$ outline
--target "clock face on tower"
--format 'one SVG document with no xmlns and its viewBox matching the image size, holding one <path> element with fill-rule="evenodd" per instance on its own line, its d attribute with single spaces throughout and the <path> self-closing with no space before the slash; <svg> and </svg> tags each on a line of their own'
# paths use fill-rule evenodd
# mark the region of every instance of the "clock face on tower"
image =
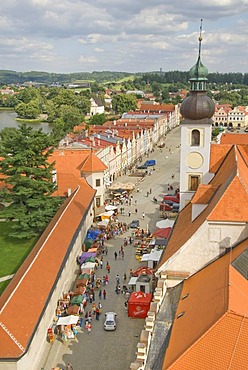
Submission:
<svg viewBox="0 0 248 370">
<path fill-rule="evenodd" d="M 204 161 L 203 156 L 197 152 L 192 152 L 188 154 L 186 158 L 186 163 L 189 168 L 196 169 L 200 168 L 203 165 Z"/>
</svg>

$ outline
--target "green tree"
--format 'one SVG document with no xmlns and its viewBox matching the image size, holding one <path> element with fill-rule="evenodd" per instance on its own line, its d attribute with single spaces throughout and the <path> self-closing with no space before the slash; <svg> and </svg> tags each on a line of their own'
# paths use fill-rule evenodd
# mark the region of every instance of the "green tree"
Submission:
<svg viewBox="0 0 248 370">
<path fill-rule="evenodd" d="M 39 115 L 41 113 L 39 105 L 39 103 L 37 100 L 33 100 L 28 103 L 19 103 L 15 108 L 16 113 L 17 113 L 20 118 L 32 119 L 36 119 Z"/>
<path fill-rule="evenodd" d="M 46 161 L 53 149 L 49 149 L 51 142 L 51 137 L 41 130 L 37 131 L 29 127 L 25 124 L 21 124 L 18 129 L 12 128 L 5 128 L 0 133 L 0 155 L 2 159 L 0 163 L 0 173 L 4 175 L 8 191 L 3 191 L 0 196 L 11 202 L 10 205 L 0 212 L 0 216 L 8 221 L 16 220 L 17 222 L 13 223 L 11 236 L 19 238 L 29 238 L 38 235 L 42 232 L 56 212 L 61 201 L 61 199 L 51 196 L 56 187 L 52 181 L 52 173 L 54 169 L 54 164 L 50 164 Z"/>
<path fill-rule="evenodd" d="M 125 112 L 127 112 L 131 110 L 136 110 L 137 108 L 137 100 L 135 95 L 133 94 L 117 94 L 119 95 L 114 95 L 112 101 L 112 106 L 115 112 L 117 112 L 121 114 Z"/>
<path fill-rule="evenodd" d="M 89 124 L 100 125 L 102 125 L 106 120 L 106 116 L 103 112 L 102 114 L 96 114 L 90 117 L 89 122 Z"/>
</svg>

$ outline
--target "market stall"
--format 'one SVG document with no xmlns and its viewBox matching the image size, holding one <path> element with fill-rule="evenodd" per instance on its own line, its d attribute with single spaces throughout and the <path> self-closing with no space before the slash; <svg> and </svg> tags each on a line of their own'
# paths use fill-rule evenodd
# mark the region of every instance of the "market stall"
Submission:
<svg viewBox="0 0 248 370">
<path fill-rule="evenodd" d="M 144 293 L 140 291 L 138 292 L 132 292 L 128 301 L 128 317 L 139 318 L 146 318 L 148 312 L 150 308 L 150 305 L 152 301 L 152 294 L 150 293 Z"/>
</svg>

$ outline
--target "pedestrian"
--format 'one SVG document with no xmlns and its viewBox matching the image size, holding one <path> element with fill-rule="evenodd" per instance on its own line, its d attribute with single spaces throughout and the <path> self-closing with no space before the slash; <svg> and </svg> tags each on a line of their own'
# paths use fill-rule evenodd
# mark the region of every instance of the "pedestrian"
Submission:
<svg viewBox="0 0 248 370">
<path fill-rule="evenodd" d="M 131 212 L 129 210 L 128 214 L 130 218 L 131 215 Z"/>
<path fill-rule="evenodd" d="M 98 296 L 101 301 L 102 295 L 102 290 L 100 288 Z"/>
<path fill-rule="evenodd" d="M 110 272 L 110 265 L 108 263 L 107 267 L 108 275 Z M 106 285 L 107 283 L 107 278 L 106 280 Z"/>
<path fill-rule="evenodd" d="M 105 282 L 107 286 L 109 282 L 108 275 L 105 276 Z"/>
<path fill-rule="evenodd" d="M 119 295 L 121 292 L 121 286 L 119 284 L 117 287 L 117 294 Z"/>
<path fill-rule="evenodd" d="M 103 290 L 103 297 L 105 301 L 106 299 L 106 294 L 107 296 L 106 290 Z"/>
<path fill-rule="evenodd" d="M 92 327 L 90 321 L 87 326 L 87 330 L 89 335 L 90 335 Z"/>
<path fill-rule="evenodd" d="M 96 311 L 96 320 L 100 321 L 99 320 L 100 312 L 99 313 L 99 309 L 97 306 Z"/>
<path fill-rule="evenodd" d="M 106 257 L 108 253 L 108 249 L 106 245 L 105 250 L 105 251 Z"/>
<path fill-rule="evenodd" d="M 126 281 L 127 277 L 126 273 L 124 273 L 123 278 L 124 281 Z"/>
<path fill-rule="evenodd" d="M 102 269 L 103 265 L 103 261 L 101 259 L 100 261 L 100 269 Z"/>
<path fill-rule="evenodd" d="M 122 251 L 122 260 L 124 260 L 124 251 Z"/>
<path fill-rule="evenodd" d="M 136 207 L 135 211 L 136 215 L 138 213 L 138 209 Z"/>
<path fill-rule="evenodd" d="M 114 257 L 116 261 L 117 259 L 117 252 L 115 250 Z"/>
<path fill-rule="evenodd" d="M 145 217 L 145 213 L 143 211 L 142 215 L 143 221 Z"/>
<path fill-rule="evenodd" d="M 83 317 L 80 317 L 79 324 L 82 329 L 83 323 Z"/>
<path fill-rule="evenodd" d="M 120 282 L 120 278 L 118 274 L 116 276 L 116 283 L 119 284 Z"/>
<path fill-rule="evenodd" d="M 72 364 L 68 362 L 66 368 L 66 370 L 73 370 L 73 368 Z"/>
</svg>

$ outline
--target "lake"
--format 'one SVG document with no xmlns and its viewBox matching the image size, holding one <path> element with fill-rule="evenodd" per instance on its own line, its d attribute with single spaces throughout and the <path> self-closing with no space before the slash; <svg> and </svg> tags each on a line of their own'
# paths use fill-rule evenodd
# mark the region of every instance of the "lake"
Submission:
<svg viewBox="0 0 248 370">
<path fill-rule="evenodd" d="M 0 110 L 0 130 L 1 130 L 6 127 L 11 127 L 18 128 L 18 126 L 21 122 L 16 121 L 15 119 L 17 116 L 17 115 L 14 111 L 8 110 Z M 52 128 L 47 122 L 31 123 L 27 122 L 27 124 L 37 130 L 41 128 L 45 133 L 47 133 L 51 132 Z"/>
</svg>

